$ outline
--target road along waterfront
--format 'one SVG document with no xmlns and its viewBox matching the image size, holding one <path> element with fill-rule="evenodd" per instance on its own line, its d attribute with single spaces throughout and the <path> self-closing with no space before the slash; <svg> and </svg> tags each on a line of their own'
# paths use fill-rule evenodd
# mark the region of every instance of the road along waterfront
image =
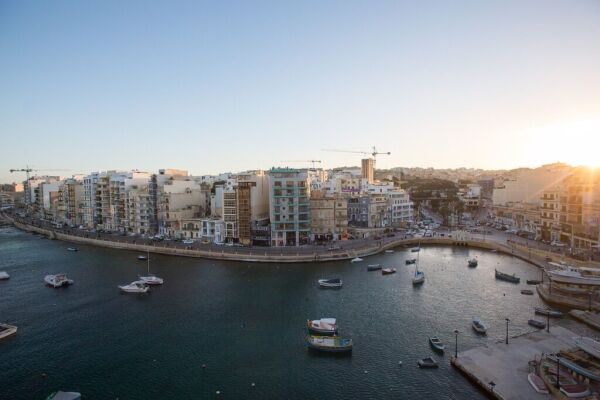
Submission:
<svg viewBox="0 0 600 400">
<path fill-rule="evenodd" d="M 79 244 L 79 252 L 67 252 L 68 244 L 11 228 L 1 228 L 0 233 L 0 270 L 6 270 L 12 277 L 0 283 L 0 313 L 3 321 L 20 327 L 17 336 L 0 343 L 4 367 L 0 382 L 4 398 L 19 399 L 42 398 L 53 390 L 78 390 L 89 398 L 154 399 L 214 398 L 219 390 L 219 398 L 354 399 L 423 398 L 442 399 L 485 398 L 448 363 L 454 348 L 454 329 L 459 329 L 459 352 L 504 338 L 506 317 L 511 318 L 510 336 L 528 332 L 527 320 L 542 303 L 538 296 L 522 296 L 519 291 L 527 286 L 494 280 L 494 268 L 519 275 L 523 281 L 539 277 L 539 270 L 523 260 L 507 255 L 473 248 L 440 246 L 423 247 L 420 254 L 420 269 L 426 273 L 426 283 L 417 289 L 410 284 L 415 266 L 405 266 L 405 260 L 414 256 L 407 248 L 371 256 L 361 263 L 345 261 L 292 264 L 261 264 L 151 255 L 151 271 L 165 279 L 165 284 L 144 295 L 120 295 L 117 285 L 132 281 L 147 268 L 136 260 L 137 252 Z M 307 351 L 304 342 L 306 318 L 338 317 L 340 335 L 354 339 L 354 351 L 350 357 L 329 357 Z M 65 271 L 76 284 L 63 290 L 44 287 L 43 275 Z M 343 278 L 344 286 L 341 290 L 319 290 L 316 279 L 331 277 Z M 445 356 L 433 355 L 426 338 L 431 335 L 437 335 L 448 345 Z M 482 318 L 489 326 L 489 336 L 476 336 L 469 324 L 474 317 Z M 366 271 L 367 263 L 397 267 L 398 273 L 386 276 Z M 429 356 L 435 357 L 440 364 L 439 370 L 418 370 L 416 360 Z M 567 318 L 556 322 L 575 332 L 582 326 Z M 478 268 L 467 268 L 467 258 L 476 256 L 479 260 Z"/>
</svg>

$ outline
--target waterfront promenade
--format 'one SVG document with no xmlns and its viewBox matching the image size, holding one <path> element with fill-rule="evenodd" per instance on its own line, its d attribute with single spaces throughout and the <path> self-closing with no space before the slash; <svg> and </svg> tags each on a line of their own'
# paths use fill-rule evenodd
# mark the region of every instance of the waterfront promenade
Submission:
<svg viewBox="0 0 600 400">
<path fill-rule="evenodd" d="M 503 237 L 469 235 L 463 240 L 458 241 L 448 236 L 437 236 L 429 238 L 420 238 L 408 237 L 398 232 L 392 236 L 379 239 L 359 239 L 337 242 L 335 247 L 312 245 L 296 247 L 232 247 L 220 245 L 196 243 L 192 246 L 172 241 L 159 242 L 137 237 L 133 238 L 107 234 L 93 234 L 74 229 L 56 229 L 46 222 L 15 218 L 4 214 L 4 219 L 10 221 L 19 229 L 44 235 L 52 239 L 111 248 L 171 255 L 221 260 L 255 262 L 280 263 L 320 262 L 345 260 L 373 255 L 398 246 L 435 245 L 464 246 L 492 250 L 516 256 L 539 266 L 543 266 L 543 259 L 534 257 L 506 242 L 502 243 Z"/>
</svg>

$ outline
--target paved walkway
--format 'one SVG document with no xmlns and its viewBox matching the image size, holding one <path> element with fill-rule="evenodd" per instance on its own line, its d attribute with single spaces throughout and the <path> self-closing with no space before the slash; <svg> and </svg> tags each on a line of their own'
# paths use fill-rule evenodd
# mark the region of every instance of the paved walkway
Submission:
<svg viewBox="0 0 600 400">
<path fill-rule="evenodd" d="M 552 326 L 550 334 L 543 330 L 530 333 L 514 338 L 510 338 L 508 346 L 503 342 L 477 347 L 458 354 L 458 358 L 452 358 L 452 364 L 460 370 L 470 379 L 495 398 L 513 400 L 550 399 L 550 395 L 543 395 L 535 392 L 528 382 L 527 376 L 530 371 L 529 361 L 540 357 L 541 353 L 549 354 L 557 352 L 562 349 L 574 347 L 572 339 L 576 334 L 559 326 Z"/>
</svg>

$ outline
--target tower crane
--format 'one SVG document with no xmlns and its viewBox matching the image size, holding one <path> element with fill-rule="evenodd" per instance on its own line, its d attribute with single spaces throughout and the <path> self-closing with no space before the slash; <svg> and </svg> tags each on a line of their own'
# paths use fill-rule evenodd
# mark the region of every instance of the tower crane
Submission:
<svg viewBox="0 0 600 400">
<path fill-rule="evenodd" d="M 321 149 L 324 151 L 335 152 L 356 153 L 368 155 L 370 154 L 373 158 L 374 159 L 376 159 L 376 156 L 381 154 L 386 155 L 391 155 L 391 152 L 378 152 L 375 146 L 373 146 L 371 151 L 353 151 L 349 150 L 331 149 Z"/>
<path fill-rule="evenodd" d="M 322 163 L 322 161 L 320 160 L 284 160 L 281 162 L 299 163 L 312 163 L 312 167 L 314 170 L 315 166 L 315 163 Z"/>
<path fill-rule="evenodd" d="M 29 196 L 30 196 L 28 188 L 29 182 L 31 178 L 30 174 L 31 172 L 52 171 L 69 171 L 65 169 L 45 169 L 47 170 L 36 169 L 30 168 L 27 164 L 25 168 L 15 169 L 10 169 L 9 171 L 10 173 L 21 172 L 25 172 L 26 174 L 26 186 L 24 189 L 26 190 L 25 201 L 27 207 L 29 204 Z"/>
</svg>

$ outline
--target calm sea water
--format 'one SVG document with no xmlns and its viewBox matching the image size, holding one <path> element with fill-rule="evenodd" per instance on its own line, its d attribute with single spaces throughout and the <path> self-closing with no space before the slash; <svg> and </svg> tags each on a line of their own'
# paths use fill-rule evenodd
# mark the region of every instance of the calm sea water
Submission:
<svg viewBox="0 0 600 400">
<path fill-rule="evenodd" d="M 454 352 L 454 329 L 459 329 L 459 351 L 504 338 L 506 316 L 511 319 L 510 334 L 529 331 L 526 321 L 533 315 L 533 307 L 542 304 L 538 296 L 521 296 L 524 286 L 494 280 L 494 268 L 519 275 L 523 281 L 541 276 L 537 269 L 515 258 L 485 251 L 439 247 L 424 247 L 419 258 L 427 280 L 421 288 L 412 288 L 411 279 L 415 266 L 405 266 L 403 261 L 416 255 L 400 247 L 395 253 L 367 257 L 363 263 L 342 262 L 284 265 L 227 262 L 152 255 L 151 271 L 165 279 L 165 284 L 144 295 L 121 294 L 116 285 L 130 282 L 146 270 L 146 264 L 136 260 L 137 253 L 79 246 L 79 252 L 67 252 L 68 243 L 49 240 L 8 227 L 0 230 L 0 269 L 9 272 L 11 280 L 0 282 L 0 320 L 20 327 L 17 336 L 0 343 L 0 399 L 41 399 L 54 390 L 77 390 L 88 399 L 270 399 L 358 399 L 415 398 L 444 399 L 485 398 L 481 393 L 449 365 L 448 356 Z M 307 350 L 303 342 L 306 318 L 337 317 L 341 335 L 355 340 L 352 356 L 321 355 Z M 66 289 L 52 289 L 43 285 L 43 276 L 66 271 L 76 284 Z M 449 345 L 445 356 L 434 355 L 427 342 L 428 335 L 438 335 Z M 345 281 L 342 290 L 323 290 L 318 287 L 317 278 L 340 277 Z M 480 317 L 490 325 L 488 338 L 475 335 L 469 324 L 474 317 Z M 440 362 L 439 370 L 420 370 L 416 366 L 417 359 L 432 355 Z M 397 274 L 386 276 L 365 269 L 370 262 L 398 268 Z M 478 268 L 467 268 L 466 259 L 474 255 L 480 259 Z M 559 322 L 573 329 L 574 322 L 566 320 Z"/>
</svg>

